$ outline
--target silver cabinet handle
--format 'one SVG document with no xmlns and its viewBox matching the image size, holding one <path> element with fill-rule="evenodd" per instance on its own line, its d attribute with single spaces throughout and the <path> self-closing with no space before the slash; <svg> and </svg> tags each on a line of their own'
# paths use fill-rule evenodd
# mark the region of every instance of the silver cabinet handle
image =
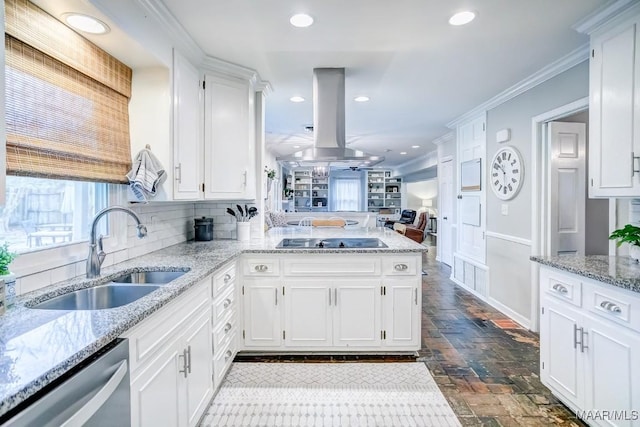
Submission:
<svg viewBox="0 0 640 427">
<path fill-rule="evenodd" d="M 224 275 L 224 280 L 223 278 L 224 283 L 228 283 L 231 278 L 231 277 L 228 273 Z"/>
<path fill-rule="evenodd" d="M 578 328 L 576 324 L 574 324 L 574 329 L 573 333 L 574 339 L 574 349 L 576 349 L 579 343 L 577 339 L 577 333 L 579 329 L 582 330 L 582 328 Z"/>
<path fill-rule="evenodd" d="M 578 328 L 576 324 L 574 324 L 574 348 L 575 350 L 579 344 L 580 346 L 580 350 L 583 354 L 585 349 L 589 349 L 587 345 L 585 345 L 585 340 L 587 336 L 588 338 L 588 332 L 584 330 L 583 326 Z M 578 341 L 578 330 L 579 332 L 580 341 Z"/>
<path fill-rule="evenodd" d="M 568 289 L 564 286 L 561 284 L 558 283 L 554 284 L 552 288 L 556 291 L 562 294 L 566 294 L 568 293 Z"/>
<path fill-rule="evenodd" d="M 275 293 L 275 304 L 277 307 L 278 303 L 278 289 L 276 288 L 274 289 Z"/>
<path fill-rule="evenodd" d="M 259 264 L 255 266 L 254 269 L 257 272 L 264 272 L 268 271 L 268 266 L 263 264 Z"/>
<path fill-rule="evenodd" d="M 191 365 L 192 367 L 191 360 L 191 346 L 189 345 L 187 349 L 187 367 L 188 373 L 191 373 Z"/>
<path fill-rule="evenodd" d="M 113 394 L 126 375 L 128 370 L 128 363 L 124 359 L 114 373 L 99 391 L 83 406 L 61 425 L 61 427 L 70 427 L 84 425 L 103 405 Z"/>
<path fill-rule="evenodd" d="M 179 163 L 178 166 L 175 167 L 176 174 L 175 179 L 178 183 L 181 183 L 181 163 Z"/>
<path fill-rule="evenodd" d="M 246 187 L 247 186 L 248 172 L 246 169 L 243 173 L 244 179 L 243 185 Z"/>
<path fill-rule="evenodd" d="M 619 314 L 622 311 L 620 307 L 616 304 L 612 302 L 608 301 L 604 301 L 600 303 L 600 306 L 604 309 L 613 313 Z"/>
<path fill-rule="evenodd" d="M 332 303 L 332 299 L 331 295 L 332 291 L 331 288 L 328 289 L 329 293 L 328 291 L 329 295 L 329 305 L 330 307 Z"/>
<path fill-rule="evenodd" d="M 182 354 L 178 355 L 184 360 L 182 360 L 183 364 L 183 367 L 180 371 L 179 369 L 179 373 L 183 373 L 185 378 L 186 378 L 188 374 L 187 367 L 187 349 L 184 349 Z"/>
<path fill-rule="evenodd" d="M 225 359 L 224 357 L 225 363 L 232 355 L 233 354 L 231 350 L 227 350 L 227 352 L 225 354 Z"/>
<path fill-rule="evenodd" d="M 233 326 L 229 323 L 227 323 L 224 328 L 224 332 L 226 333 L 229 332 L 229 331 L 232 327 Z"/>
<path fill-rule="evenodd" d="M 337 292 L 337 288 L 335 288 L 334 291 L 334 305 L 337 306 L 338 304 Z"/>
<path fill-rule="evenodd" d="M 408 265 L 403 263 L 399 264 L 395 264 L 394 266 L 394 270 L 397 271 L 405 271 L 408 269 Z"/>
<path fill-rule="evenodd" d="M 640 172 L 640 170 L 635 169 L 635 163 L 637 159 L 640 159 L 640 157 L 637 156 L 636 157 L 634 152 L 631 153 L 632 161 L 632 176 L 631 174 L 632 178 L 636 172 Z"/>
<path fill-rule="evenodd" d="M 584 353 L 584 350 L 590 348 L 585 344 L 586 342 L 587 337 L 588 339 L 588 332 L 583 330 L 583 328 L 579 328 L 581 329 L 581 343 L 580 341 L 581 348 L 581 352 Z"/>
<path fill-rule="evenodd" d="M 228 298 L 224 300 L 223 304 L 223 308 L 225 309 L 229 307 L 231 303 L 231 300 Z"/>
<path fill-rule="evenodd" d="M 415 298 L 414 296 L 415 305 L 418 305 L 418 290 L 417 288 L 413 291 L 415 291 Z"/>
</svg>

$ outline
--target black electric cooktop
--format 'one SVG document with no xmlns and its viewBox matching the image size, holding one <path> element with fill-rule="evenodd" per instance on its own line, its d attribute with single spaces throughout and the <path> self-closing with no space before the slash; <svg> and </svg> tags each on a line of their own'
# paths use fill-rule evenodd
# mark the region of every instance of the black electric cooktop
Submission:
<svg viewBox="0 0 640 427">
<path fill-rule="evenodd" d="M 275 247 L 282 249 L 303 249 L 307 248 L 311 249 L 322 248 L 332 249 L 341 248 L 349 249 L 364 248 L 387 248 L 388 246 L 383 242 L 377 238 L 327 238 L 323 239 L 317 238 L 287 238 L 289 239 L 284 239 Z"/>
</svg>

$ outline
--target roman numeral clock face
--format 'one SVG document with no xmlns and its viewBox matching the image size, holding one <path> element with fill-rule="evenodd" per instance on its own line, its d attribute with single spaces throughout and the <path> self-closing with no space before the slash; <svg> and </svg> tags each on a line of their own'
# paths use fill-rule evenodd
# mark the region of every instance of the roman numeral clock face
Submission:
<svg viewBox="0 0 640 427">
<path fill-rule="evenodd" d="M 497 197 L 502 200 L 508 200 L 514 197 L 520 189 L 523 178 L 523 165 L 520 155 L 516 149 L 509 146 L 499 148 L 494 156 L 491 164 L 490 177 L 490 183 L 493 190 Z"/>
</svg>

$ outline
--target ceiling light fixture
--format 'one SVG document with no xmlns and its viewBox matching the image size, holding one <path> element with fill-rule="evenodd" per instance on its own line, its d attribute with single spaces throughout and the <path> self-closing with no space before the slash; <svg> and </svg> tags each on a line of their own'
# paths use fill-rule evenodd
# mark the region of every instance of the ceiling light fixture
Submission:
<svg viewBox="0 0 640 427">
<path fill-rule="evenodd" d="M 87 33 L 99 35 L 108 33 L 110 29 L 108 25 L 100 20 L 91 16 L 77 13 L 65 13 L 63 17 L 66 23 L 74 29 Z"/>
<path fill-rule="evenodd" d="M 300 103 L 305 101 L 305 98 L 304 98 L 300 96 L 294 96 L 290 98 L 290 101 L 296 103 Z"/>
<path fill-rule="evenodd" d="M 398 154 L 402 155 L 406 155 L 407 153 L 408 152 L 403 151 Z"/>
<path fill-rule="evenodd" d="M 371 99 L 367 96 L 358 96 L 354 98 L 354 101 L 359 102 L 367 102 Z"/>
<path fill-rule="evenodd" d="M 308 27 L 312 25 L 314 21 L 312 17 L 310 15 L 304 14 L 300 13 L 302 14 L 296 14 L 290 17 L 290 22 L 294 27 L 303 28 Z"/>
<path fill-rule="evenodd" d="M 464 11 L 454 14 L 449 20 L 449 24 L 455 26 L 459 26 L 467 24 L 474 20 L 476 16 L 475 12 L 469 11 Z"/>
<path fill-rule="evenodd" d="M 412 145 L 412 148 L 415 149 L 420 148 L 420 145 Z"/>
<path fill-rule="evenodd" d="M 296 148 L 300 148 L 300 145 L 293 145 L 293 148 L 298 149 Z"/>
</svg>

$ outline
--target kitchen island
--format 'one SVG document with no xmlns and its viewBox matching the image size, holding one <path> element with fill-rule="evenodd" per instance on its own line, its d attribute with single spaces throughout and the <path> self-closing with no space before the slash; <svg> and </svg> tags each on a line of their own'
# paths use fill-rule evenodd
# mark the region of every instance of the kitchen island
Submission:
<svg viewBox="0 0 640 427">
<path fill-rule="evenodd" d="M 17 298 L 16 303 L 0 319 L 0 416 L 5 414 L 114 340 L 129 333 L 156 314 L 162 317 L 162 309 L 204 282 L 213 289 L 215 276 L 237 261 L 239 265 L 253 265 L 242 263 L 246 258 L 304 256 L 313 255 L 308 259 L 321 260 L 320 253 L 346 260 L 352 257 L 371 256 L 413 256 L 418 258 L 426 248 L 390 230 L 362 229 L 351 230 L 305 227 L 273 228 L 263 238 L 244 242 L 225 240 L 206 242 L 188 242 L 172 246 L 104 269 L 101 277 L 94 279 L 78 278 L 52 285 Z M 36 310 L 28 307 L 37 303 L 68 292 L 105 283 L 122 273 L 147 270 L 186 270 L 183 276 L 130 304 L 112 309 L 88 311 Z M 368 237 L 381 239 L 389 247 L 368 249 L 276 249 L 276 245 L 285 237 Z M 238 266 L 238 278 L 234 289 L 238 298 L 245 276 Z M 215 302 L 215 293 L 211 289 L 210 298 Z M 420 266 L 416 265 L 418 279 Z"/>
</svg>

